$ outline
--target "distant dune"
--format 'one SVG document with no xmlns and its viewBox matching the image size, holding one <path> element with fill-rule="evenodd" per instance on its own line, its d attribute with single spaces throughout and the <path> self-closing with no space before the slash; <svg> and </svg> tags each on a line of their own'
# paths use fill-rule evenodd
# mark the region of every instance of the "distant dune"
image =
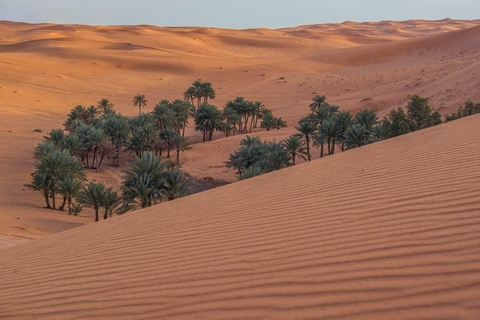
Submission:
<svg viewBox="0 0 480 320">
<path fill-rule="evenodd" d="M 277 141 L 293 133 L 295 124 L 307 111 L 313 93 L 326 94 L 329 101 L 353 112 L 366 108 L 374 108 L 381 117 L 394 108 L 405 105 L 407 94 L 417 94 L 431 98 L 431 104 L 442 113 L 452 112 L 467 100 L 480 101 L 480 21 L 459 21 L 447 19 L 440 21 L 413 20 L 401 22 L 389 21 L 358 23 L 349 21 L 339 24 L 309 25 L 275 30 L 267 29 L 236 30 L 192 27 L 168 28 L 147 25 L 135 26 L 102 26 L 31 24 L 0 21 L 0 141 L 2 148 L 0 159 L 0 248 L 92 222 L 90 217 L 78 218 L 42 209 L 40 197 L 22 186 L 29 181 L 34 164 L 31 153 L 34 147 L 50 129 L 60 127 L 68 110 L 78 104 L 91 105 L 103 98 L 109 98 L 120 112 L 130 116 L 137 112 L 131 101 L 135 94 L 144 93 L 150 102 L 145 111 L 151 111 L 155 103 L 163 99 L 178 99 L 192 81 L 199 78 L 213 83 L 217 93 L 214 103 L 220 107 L 237 96 L 263 102 L 288 123 L 289 128 L 281 131 L 257 133 L 264 139 Z M 227 182 L 236 181 L 234 172 L 225 168 L 223 163 L 238 145 L 243 136 L 225 138 L 218 134 L 213 142 L 195 145 L 193 150 L 186 153 L 183 168 L 195 178 Z M 89 174 L 91 179 L 99 179 L 116 188 L 121 180 L 121 172 L 106 166 L 101 171 Z M 195 141 L 199 141 L 191 123 L 186 133 Z M 32 132 L 40 128 L 44 133 Z"/>
<path fill-rule="evenodd" d="M 480 226 L 478 222 L 480 203 L 480 115 L 442 125 L 187 197 L 113 219 L 67 231 L 0 251 L 0 314 L 3 319 L 108 317 L 119 318 L 230 318 L 421 319 L 475 319 L 479 317 L 480 285 Z"/>
</svg>

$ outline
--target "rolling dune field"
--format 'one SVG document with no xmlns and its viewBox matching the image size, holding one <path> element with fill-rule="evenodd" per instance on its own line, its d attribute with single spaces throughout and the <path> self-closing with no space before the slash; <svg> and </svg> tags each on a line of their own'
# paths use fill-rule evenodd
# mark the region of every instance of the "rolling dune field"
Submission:
<svg viewBox="0 0 480 320">
<path fill-rule="evenodd" d="M 299 118 L 307 114 L 311 98 L 315 93 L 328 95 L 328 101 L 353 112 L 372 107 L 382 117 L 392 109 L 406 104 L 407 95 L 414 94 L 430 97 L 431 104 L 443 114 L 453 112 L 467 100 L 480 101 L 480 20 L 464 21 L 446 19 L 441 21 L 414 20 L 399 22 L 391 21 L 311 25 L 274 30 L 262 29 L 237 30 L 193 27 L 169 28 L 146 25 L 134 26 L 102 26 L 35 24 L 0 21 L 0 142 L 2 149 L 0 156 L 0 249 L 46 236 L 93 222 L 92 213 L 87 210 L 82 217 L 70 217 L 64 213 L 43 209 L 41 196 L 24 188 L 34 168 L 33 149 L 50 129 L 61 127 L 68 111 L 77 104 L 91 105 L 103 98 L 111 99 L 117 110 L 126 115 L 135 115 L 138 109 L 132 106 L 133 95 L 144 92 L 149 102 L 145 111 L 150 111 L 159 100 L 180 98 L 184 90 L 197 78 L 212 82 L 217 93 L 215 104 L 220 107 L 238 95 L 256 101 L 263 101 L 274 113 L 287 121 L 289 128 L 280 131 L 256 132 L 262 139 L 278 141 L 296 132 L 294 127 Z M 200 135 L 194 131 L 192 122 L 186 132 L 194 143 L 193 150 L 184 154 L 182 168 L 195 179 L 218 185 L 237 181 L 233 170 L 225 169 L 224 162 L 237 147 L 244 134 L 226 138 L 217 133 L 213 142 L 197 143 Z M 125 156 L 120 171 L 107 163 L 97 172 L 89 172 L 89 179 L 105 181 L 108 186 L 119 187 L 126 161 L 131 161 L 133 157 Z M 319 158 L 315 149 L 313 158 Z"/>
</svg>

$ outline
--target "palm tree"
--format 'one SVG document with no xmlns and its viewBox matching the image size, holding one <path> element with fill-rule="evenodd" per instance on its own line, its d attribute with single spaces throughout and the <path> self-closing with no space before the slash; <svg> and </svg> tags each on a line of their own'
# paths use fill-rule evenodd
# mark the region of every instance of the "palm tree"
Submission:
<svg viewBox="0 0 480 320">
<path fill-rule="evenodd" d="M 329 155 L 334 153 L 335 145 L 335 138 L 339 133 L 340 132 L 338 124 L 333 120 L 327 120 L 322 123 L 321 132 L 322 135 L 325 139 L 327 143 L 327 150 L 329 154 Z"/>
<path fill-rule="evenodd" d="M 135 152 L 136 157 L 137 156 L 142 156 L 143 154 L 148 148 L 144 134 L 142 131 L 136 131 L 131 134 L 129 138 L 126 142 L 126 150 L 131 152 L 129 153 Z"/>
<path fill-rule="evenodd" d="M 192 105 L 187 101 L 177 99 L 172 102 L 171 107 L 175 114 L 175 121 L 173 125 L 176 129 L 180 130 L 181 128 L 182 132 L 182 135 L 184 138 L 185 134 L 185 130 L 187 126 L 189 117 L 190 117 L 191 113 Z"/>
<path fill-rule="evenodd" d="M 370 110 L 366 109 L 356 114 L 355 121 L 358 125 L 363 125 L 366 131 L 366 138 L 364 139 L 368 140 L 372 132 L 373 128 L 378 122 L 378 118 L 374 110 Z"/>
<path fill-rule="evenodd" d="M 243 146 L 234 152 L 234 154 L 230 154 L 229 159 L 225 163 L 228 168 L 233 168 L 237 170 L 237 174 L 241 175 L 247 169 L 259 163 L 264 154 L 264 148 L 261 142 L 260 144 L 254 144 L 247 146 Z"/>
<path fill-rule="evenodd" d="M 95 210 L 95 221 L 98 222 L 99 220 L 99 209 L 104 201 L 105 195 L 105 186 L 103 182 L 93 183 L 95 182 L 91 182 L 86 186 L 84 186 L 78 195 L 77 200 L 80 203 Z"/>
<path fill-rule="evenodd" d="M 277 143 L 273 142 L 268 142 L 265 146 L 265 168 L 268 172 L 278 170 L 289 166 L 290 164 L 291 157 L 290 153 L 286 149 L 284 144 L 282 140 L 281 142 Z"/>
<path fill-rule="evenodd" d="M 113 106 L 115 105 L 108 100 L 109 99 L 104 98 L 100 100 L 97 105 L 99 109 L 101 109 L 103 114 L 105 114 L 111 111 L 113 111 Z"/>
<path fill-rule="evenodd" d="M 121 199 L 117 194 L 117 192 L 114 192 L 112 188 L 111 187 L 105 190 L 105 191 L 103 200 L 101 204 L 104 210 L 104 220 L 106 220 L 109 216 L 112 217 L 114 212 L 116 208 L 120 205 Z"/>
<path fill-rule="evenodd" d="M 145 99 L 145 95 L 143 94 L 137 94 L 134 98 L 133 100 L 134 106 L 138 106 L 139 108 L 139 116 L 141 113 L 141 109 L 147 105 L 148 100 Z"/>
<path fill-rule="evenodd" d="M 214 131 L 223 131 L 224 127 L 224 117 L 221 111 L 215 106 L 207 103 L 202 103 L 197 111 L 196 118 L 195 117 L 196 130 L 203 131 L 203 141 L 209 140 L 210 141 L 212 140 Z"/>
<path fill-rule="evenodd" d="M 177 134 L 175 132 L 172 128 L 166 128 L 165 130 L 161 131 L 160 135 L 160 139 L 164 141 L 166 145 L 167 153 L 167 158 L 170 158 L 170 151 L 174 145 L 174 139 Z"/>
<path fill-rule="evenodd" d="M 176 117 L 176 115 L 171 103 L 167 100 L 163 100 L 155 106 L 152 114 L 158 126 L 158 130 L 161 131 L 169 127 L 173 127 L 178 124 Z"/>
<path fill-rule="evenodd" d="M 207 103 L 209 99 L 214 100 L 216 96 L 215 90 L 213 88 L 211 83 L 209 82 L 203 82 L 200 89 L 202 98 L 203 98 L 203 103 Z"/>
<path fill-rule="evenodd" d="M 82 141 L 78 135 L 74 133 L 70 133 L 72 134 L 65 135 L 65 136 L 62 142 L 62 149 L 66 151 L 72 156 L 80 156 L 84 147 L 84 145 Z"/>
<path fill-rule="evenodd" d="M 58 190 L 58 182 L 62 180 L 66 175 L 69 171 L 67 164 L 68 162 L 67 157 L 71 158 L 67 153 L 59 151 L 53 151 L 42 158 L 37 166 L 37 170 L 40 172 L 43 177 L 49 180 L 47 183 L 50 188 L 50 195 L 52 199 L 52 208 L 56 210 L 56 194 Z"/>
<path fill-rule="evenodd" d="M 342 152 L 345 150 L 346 144 L 345 133 L 348 127 L 349 127 L 353 124 L 352 116 L 349 111 L 342 111 L 334 116 L 333 118 L 334 120 L 337 124 L 339 128 L 339 132 L 336 138 L 336 142 L 339 147 L 341 148 Z"/>
<path fill-rule="evenodd" d="M 51 142 L 56 146 L 60 146 L 61 142 L 62 143 L 64 136 L 64 131 L 61 129 L 52 129 L 48 136 L 44 136 L 44 137 L 47 141 Z"/>
<path fill-rule="evenodd" d="M 261 175 L 266 172 L 262 169 L 260 165 L 253 165 L 243 171 L 238 177 L 239 180 L 244 180 L 255 177 Z"/>
<path fill-rule="evenodd" d="M 315 126 L 312 123 L 310 119 L 306 118 L 301 118 L 296 129 L 301 133 L 298 135 L 304 138 L 306 143 L 307 155 L 308 161 L 311 161 L 310 144 L 311 139 L 316 130 Z"/>
<path fill-rule="evenodd" d="M 276 121 L 276 129 L 279 130 L 285 128 L 289 127 L 288 126 L 286 121 L 285 121 L 280 117 L 279 117 L 275 119 Z"/>
<path fill-rule="evenodd" d="M 35 191 L 40 191 L 44 197 L 47 209 L 52 209 L 49 199 L 50 199 L 50 194 L 52 189 L 51 184 L 51 177 L 47 173 L 37 170 L 37 171 L 31 174 L 32 178 L 32 182 L 29 184 L 25 184 L 25 187 Z"/>
<path fill-rule="evenodd" d="M 367 142 L 367 135 L 368 133 L 364 125 L 356 124 L 354 124 L 347 129 L 345 134 L 347 147 L 349 149 L 351 149 L 365 145 Z"/>
<path fill-rule="evenodd" d="M 78 194 L 82 187 L 82 183 L 74 177 L 70 175 L 70 176 L 59 182 L 59 193 L 62 194 L 67 201 L 68 203 L 68 211 L 70 216 L 72 213 L 72 206 L 71 208 L 72 200 L 73 198 L 77 197 Z"/>
<path fill-rule="evenodd" d="M 81 204 L 73 204 L 72 207 L 72 213 L 74 216 L 78 216 L 83 209 L 84 206 Z"/>
<path fill-rule="evenodd" d="M 194 98 L 195 100 L 196 91 L 194 87 L 190 87 L 184 92 L 183 96 L 185 100 L 190 101 L 193 106 L 194 104 Z"/>
<path fill-rule="evenodd" d="M 163 186 L 165 171 L 167 164 L 166 162 L 162 162 L 160 158 L 155 156 L 155 154 L 151 152 L 145 152 L 141 157 L 137 157 L 135 163 L 131 164 L 125 172 L 121 188 L 123 200 L 127 208 L 131 208 L 133 204 L 137 203 L 143 208 L 161 200 L 161 193 Z"/>
<path fill-rule="evenodd" d="M 283 140 L 285 147 L 286 151 L 290 153 L 292 157 L 292 165 L 296 165 L 296 157 L 306 160 L 307 151 L 305 145 L 305 141 L 301 138 L 295 135 L 293 135 L 284 140 Z"/>
<path fill-rule="evenodd" d="M 242 139 L 240 142 L 240 146 L 249 147 L 257 145 L 261 145 L 262 142 L 259 136 L 253 136 L 247 135 L 246 138 Z"/>
<path fill-rule="evenodd" d="M 87 146 L 91 148 L 93 151 L 92 163 L 90 169 L 98 169 L 102 163 L 105 154 L 107 139 L 106 135 L 102 129 L 93 127 L 90 131 L 89 135 L 87 137 Z M 98 160 L 98 156 L 100 153 L 100 160 Z"/>
<path fill-rule="evenodd" d="M 46 155 L 53 151 L 58 151 L 60 150 L 58 146 L 56 146 L 53 142 L 49 141 L 39 143 L 35 148 L 34 151 L 34 158 L 38 160 L 42 158 Z"/>
<path fill-rule="evenodd" d="M 116 154 L 112 157 L 113 165 L 118 167 L 119 165 L 120 152 L 122 147 L 128 139 L 130 132 L 130 127 L 127 118 L 120 116 L 113 116 L 107 118 L 104 123 L 103 126 L 105 132 L 111 140 L 112 145 L 116 151 Z"/>
<path fill-rule="evenodd" d="M 325 106 L 326 102 L 326 97 L 325 95 L 321 96 L 317 94 L 312 99 L 313 102 L 309 105 L 311 112 L 313 113 L 317 110 Z"/>
<path fill-rule="evenodd" d="M 324 104 L 321 108 L 315 110 L 309 117 L 313 123 L 317 126 L 318 133 L 315 137 L 315 146 L 320 146 L 320 157 L 323 158 L 324 152 L 324 145 L 326 141 L 326 140 L 323 135 L 322 132 L 323 123 L 327 120 L 331 118 L 331 115 L 329 111 Z"/>
<path fill-rule="evenodd" d="M 260 125 L 261 128 L 265 128 L 267 130 L 265 131 L 270 131 L 272 129 L 277 128 L 278 124 L 277 120 L 273 115 L 272 113 L 269 113 L 265 115 Z"/>
<path fill-rule="evenodd" d="M 188 150 L 191 150 L 192 148 L 188 142 L 188 138 L 184 137 L 179 134 L 176 134 L 173 138 L 172 143 L 174 147 L 176 150 L 176 163 L 178 166 L 179 162 L 180 152 L 184 152 Z"/>
<path fill-rule="evenodd" d="M 184 175 L 182 171 L 177 169 L 168 170 L 164 176 L 164 180 L 162 192 L 167 198 L 170 201 L 190 194 L 191 182 L 189 178 Z"/>
</svg>

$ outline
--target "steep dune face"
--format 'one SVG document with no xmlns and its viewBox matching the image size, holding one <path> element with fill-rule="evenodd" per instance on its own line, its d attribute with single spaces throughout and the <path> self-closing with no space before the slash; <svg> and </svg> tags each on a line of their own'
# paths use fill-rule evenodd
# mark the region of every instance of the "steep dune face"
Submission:
<svg viewBox="0 0 480 320">
<path fill-rule="evenodd" d="M 22 189 L 34 167 L 32 149 L 50 129 L 61 127 L 68 110 L 78 104 L 91 105 L 103 98 L 111 99 L 117 110 L 126 115 L 136 115 L 137 109 L 132 106 L 132 97 L 138 93 L 145 93 L 149 102 L 145 111 L 151 111 L 155 103 L 163 99 L 178 99 L 192 81 L 199 78 L 212 82 L 217 93 L 215 104 L 220 107 L 238 95 L 256 101 L 261 101 L 288 122 L 289 128 L 281 131 L 258 132 L 262 139 L 278 141 L 295 132 L 294 125 L 307 111 L 313 93 L 328 95 L 328 101 L 353 112 L 366 108 L 375 108 L 381 118 L 394 107 L 405 106 L 406 95 L 417 94 L 431 98 L 432 106 L 442 113 L 452 112 L 467 100 L 480 101 L 480 42 L 479 21 L 433 21 L 413 20 L 401 22 L 386 21 L 367 23 L 348 23 L 305 26 L 275 30 L 265 29 L 235 30 L 191 27 L 167 28 L 152 26 L 100 26 L 33 24 L 0 22 L 0 143 L 4 149 L 0 157 L 0 248 L 5 235 L 9 244 L 12 239 L 31 238 L 80 225 L 92 220 L 66 217 L 62 214 L 41 209 L 42 202 L 38 195 Z M 185 154 L 184 169 L 199 179 L 213 179 L 232 182 L 236 180 L 234 172 L 225 168 L 223 163 L 237 146 L 242 136 L 224 138 L 217 134 L 215 142 L 195 145 L 194 150 Z M 91 177 L 105 181 L 117 189 L 122 172 L 107 166 Z M 186 133 L 196 142 L 199 136 L 191 123 Z M 41 129 L 44 133 L 35 133 L 34 129 Z"/>
<path fill-rule="evenodd" d="M 480 206 L 480 115 L 467 118 L 255 178 L 184 198 L 110 220 L 74 229 L 3 251 L 0 257 L 0 314 L 4 319 L 14 318 L 147 317 L 176 318 L 369 318 L 389 319 L 404 318 L 479 318 L 480 262 L 477 255 L 480 244 L 479 210 Z"/>
</svg>

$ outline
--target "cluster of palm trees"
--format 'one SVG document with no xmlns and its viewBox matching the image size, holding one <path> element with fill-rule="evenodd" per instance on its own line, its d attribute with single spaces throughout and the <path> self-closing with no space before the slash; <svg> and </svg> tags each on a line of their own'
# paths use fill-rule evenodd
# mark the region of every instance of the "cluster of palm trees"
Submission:
<svg viewBox="0 0 480 320">
<path fill-rule="evenodd" d="M 144 208 L 165 200 L 169 201 L 189 194 L 191 187 L 191 180 L 181 171 L 172 166 L 171 163 L 166 161 L 162 162 L 160 157 L 158 157 L 152 152 L 146 152 L 139 157 L 129 167 L 125 172 L 124 179 L 120 188 L 124 205 L 124 210 L 129 210 L 137 208 Z"/>
<path fill-rule="evenodd" d="M 386 115 L 382 121 L 381 133 L 382 139 L 386 139 L 409 133 L 415 131 L 420 130 L 443 123 L 439 112 L 432 109 L 429 104 L 428 98 L 421 97 L 417 95 L 414 95 L 409 97 L 410 98 L 406 108 L 408 112 L 406 112 L 401 108 L 393 109 L 390 113 Z M 448 114 L 445 118 L 449 118 Z"/>
<path fill-rule="evenodd" d="M 456 112 L 449 115 L 445 115 L 445 122 L 453 121 L 454 120 L 469 116 L 480 113 L 480 103 L 475 104 L 471 101 L 470 100 L 466 102 L 465 103 L 465 107 L 461 106 Z"/>
<path fill-rule="evenodd" d="M 59 135 L 58 130 L 54 130 L 35 148 L 34 157 L 38 161 L 35 172 L 31 174 L 33 180 L 25 187 L 42 193 L 47 208 L 63 210 L 68 202 L 68 214 L 78 215 L 84 206 L 92 208 L 95 212 L 95 221 L 99 221 L 99 210 L 103 209 L 104 219 L 112 216 L 115 212 L 120 214 L 135 208 L 135 203 L 139 203 L 142 208 L 164 200 L 168 201 L 186 195 L 190 192 L 191 183 L 189 178 L 180 170 L 176 169 L 172 161 L 163 161 L 152 152 L 145 152 L 126 170 L 121 187 L 122 196 L 111 188 L 107 188 L 103 182 L 91 182 L 86 185 L 86 169 L 80 158 L 73 155 L 63 147 L 62 143 L 53 139 Z M 57 199 L 60 195 L 63 199 L 61 205 L 57 207 Z"/>
<path fill-rule="evenodd" d="M 292 155 L 289 151 L 287 145 L 282 141 L 278 143 L 272 142 L 261 141 L 260 137 L 256 136 L 248 136 L 241 140 L 239 149 L 234 152 L 225 163 L 227 167 L 236 169 L 239 180 L 250 178 L 262 174 L 281 169 L 291 165 Z"/>
<path fill-rule="evenodd" d="M 52 209 L 58 209 L 63 211 L 67 201 L 68 205 L 69 214 L 72 214 L 72 199 L 77 196 L 81 189 L 83 183 L 86 179 L 86 170 L 79 160 L 60 148 L 60 146 L 49 143 L 35 149 L 34 157 L 38 162 L 36 165 L 36 171 L 31 174 L 32 180 L 30 184 L 24 186 L 33 190 L 41 192 L 44 198 L 47 208 Z M 57 208 L 57 196 L 64 197 L 61 205 Z M 47 144 L 49 149 L 45 148 Z"/>
<path fill-rule="evenodd" d="M 147 151 L 153 151 L 160 155 L 165 151 L 170 159 L 170 152 L 174 150 L 177 152 L 176 163 L 179 164 L 180 153 L 190 149 L 188 139 L 184 135 L 191 111 L 190 104 L 183 100 L 168 101 L 164 100 L 157 104 L 152 113 L 143 113 L 135 117 L 126 117 L 113 110 L 112 105 L 107 99 L 102 99 L 97 107 L 93 106 L 89 107 L 77 106 L 70 112 L 64 125 L 66 133 L 61 129 L 52 130 L 49 140 L 57 142 L 73 156 L 77 156 L 86 167 L 92 169 L 98 169 L 106 157 L 112 160 L 113 166 L 118 166 L 121 153 L 123 149 L 140 156 Z"/>
<path fill-rule="evenodd" d="M 116 112 L 108 99 L 102 99 L 97 106 L 77 106 L 71 110 L 64 124 L 64 129 L 53 129 L 35 149 L 34 156 L 37 161 L 37 169 L 32 175 L 32 182 L 26 186 L 31 189 L 42 192 L 47 208 L 63 210 L 67 202 L 69 214 L 78 214 L 84 206 L 94 208 L 97 222 L 100 208 L 104 208 L 104 220 L 116 211 L 123 212 L 131 208 L 131 196 L 125 189 L 138 187 L 139 192 L 163 192 L 167 201 L 187 193 L 189 186 L 189 179 L 179 170 L 174 167 L 180 163 L 180 153 L 191 148 L 184 134 L 187 123 L 192 111 L 190 102 L 183 100 L 168 101 L 164 100 L 157 104 L 152 113 L 142 113 L 135 117 L 126 117 Z M 140 181 L 128 176 L 134 172 L 127 172 L 122 188 L 122 197 L 101 182 L 96 183 L 92 182 L 85 186 L 86 176 L 86 169 L 98 169 L 107 158 L 112 159 L 113 165 L 118 167 L 121 151 L 129 151 L 137 156 L 137 164 L 145 155 L 152 157 L 161 156 L 164 151 L 169 159 L 171 151 L 176 151 L 176 161 L 162 162 L 162 168 L 169 167 L 162 176 L 162 180 L 156 181 L 157 186 L 162 185 L 162 190 L 152 190 L 143 172 Z M 146 106 L 146 100 L 137 96 L 135 100 L 139 106 Z M 59 195 L 63 196 L 63 203 L 57 207 L 57 199 Z M 126 184 L 132 180 L 136 182 L 134 186 Z M 157 202 L 161 198 L 157 197 L 153 202 Z M 143 181 L 145 185 L 138 182 Z"/>
<path fill-rule="evenodd" d="M 63 211 L 67 203 L 69 215 L 78 215 L 85 206 L 94 208 L 96 216 L 95 221 L 98 221 L 98 212 L 101 207 L 105 210 L 104 219 L 113 214 L 113 210 L 119 205 L 121 200 L 111 188 L 107 189 L 103 183 L 95 183 L 91 182 L 88 186 L 84 186 L 86 179 L 86 169 L 79 159 L 71 155 L 68 151 L 63 149 L 59 144 L 51 144 L 52 135 L 46 137 L 47 143 L 41 143 L 35 150 L 34 156 L 37 161 L 35 172 L 31 174 L 32 180 L 30 184 L 26 184 L 26 188 L 41 192 L 43 196 L 48 209 L 57 209 Z M 61 205 L 57 207 L 57 198 L 60 195 L 63 199 Z M 52 147 L 50 149 L 44 148 L 46 146 Z"/>
<path fill-rule="evenodd" d="M 300 132 L 296 135 L 305 143 L 307 160 L 311 161 L 311 146 L 320 148 L 320 157 L 333 154 L 337 146 L 342 151 L 362 146 L 377 141 L 381 140 L 381 125 L 379 124 L 377 114 L 372 110 L 362 110 L 354 116 L 348 111 L 340 111 L 338 106 L 327 104 L 325 96 L 316 95 L 310 105 L 311 113 L 305 117 L 300 119 L 296 128 Z"/>
<path fill-rule="evenodd" d="M 216 93 L 211 83 L 209 82 L 203 82 L 200 80 L 195 80 L 191 86 L 184 91 L 183 97 L 185 100 L 190 102 L 192 106 L 195 106 L 195 101 L 198 109 L 202 103 L 208 103 L 208 100 L 214 100 L 216 96 Z"/>
<path fill-rule="evenodd" d="M 136 156 L 142 156 L 144 152 L 154 152 L 161 157 L 164 151 L 169 159 L 172 151 L 176 151 L 176 163 L 180 164 L 180 153 L 191 149 L 188 139 L 185 135 L 185 129 L 192 111 L 190 103 L 184 100 L 177 99 L 171 102 L 167 100 L 163 100 L 154 106 L 154 110 L 150 113 L 143 113 L 136 117 L 129 118 L 131 133 L 129 138 L 126 142 L 126 150 L 136 154 Z"/>
<path fill-rule="evenodd" d="M 394 109 L 381 122 L 374 110 L 362 110 L 353 116 L 349 111 L 340 111 L 340 107 L 326 103 L 326 96 L 315 95 L 310 106 L 310 114 L 300 119 L 296 128 L 299 133 L 292 135 L 279 143 L 271 142 L 261 142 L 260 138 L 247 136 L 241 143 L 241 147 L 231 155 L 226 163 L 227 167 L 236 169 L 239 179 L 248 178 L 295 164 L 297 159 L 301 159 L 311 161 L 311 150 L 312 146 L 320 149 L 320 158 L 334 154 L 336 148 L 343 151 L 355 148 L 403 134 L 422 129 L 442 123 L 440 114 L 429 106 L 427 98 L 422 98 L 417 95 L 411 96 L 407 106 L 407 113 L 402 108 Z M 455 119 L 480 112 L 480 104 L 475 105 L 470 101 L 455 114 L 446 116 L 447 119 Z"/>
<path fill-rule="evenodd" d="M 264 128 L 268 131 L 272 129 L 279 129 L 287 127 L 286 123 L 283 119 L 274 117 L 271 111 L 264 106 L 262 102 L 255 102 L 247 100 L 242 97 L 238 97 L 235 99 L 227 102 L 223 111 L 226 121 L 227 135 L 238 133 L 251 133 L 253 129 L 258 127 L 259 120 L 261 120 L 260 127 Z"/>
<path fill-rule="evenodd" d="M 246 100 L 242 97 L 238 97 L 228 102 L 222 111 L 215 106 L 206 102 L 199 105 L 194 114 L 196 130 L 203 132 L 203 141 L 212 141 L 214 131 L 224 132 L 227 137 L 236 133 L 251 133 L 253 129 L 257 128 L 260 120 L 260 127 L 264 128 L 268 131 L 272 129 L 281 129 L 287 127 L 286 123 L 283 119 L 274 117 L 271 111 L 264 106 L 261 102 L 254 102 Z"/>
<path fill-rule="evenodd" d="M 38 161 L 37 170 L 32 175 L 32 182 L 28 187 L 43 193 L 47 207 L 57 209 L 56 199 L 58 195 L 63 196 L 63 203 L 58 208 L 63 210 L 67 202 L 70 214 L 78 214 L 84 206 L 93 208 L 98 222 L 99 210 L 103 207 L 105 219 L 116 211 L 123 212 L 136 206 L 145 207 L 163 200 L 171 200 L 188 193 L 190 181 L 183 172 L 174 167 L 180 165 L 180 154 L 191 149 L 185 130 L 191 117 L 195 120 L 195 128 L 203 133 L 203 141 L 212 140 L 214 131 L 221 131 L 228 135 L 237 132 L 251 132 L 261 120 L 261 127 L 267 130 L 284 128 L 287 124 L 281 118 L 277 118 L 261 103 L 248 101 L 240 97 L 227 103 L 223 111 L 209 103 L 216 95 L 211 83 L 197 80 L 184 93 L 184 98 L 172 101 L 164 100 L 156 104 L 151 112 L 143 112 L 148 102 L 144 94 L 136 94 L 133 100 L 133 106 L 138 107 L 139 116 L 126 117 L 114 110 L 114 105 L 107 99 L 100 100 L 96 106 L 87 107 L 80 105 L 73 108 L 68 115 L 63 129 L 53 129 L 35 149 L 35 157 Z M 113 166 L 120 167 L 120 157 L 125 152 L 136 155 L 136 162 L 127 171 L 121 189 L 121 196 L 101 182 L 84 185 L 86 178 L 85 169 L 99 170 L 105 159 L 111 159 Z M 176 153 L 175 161 L 161 162 L 160 157 L 165 156 L 170 159 L 172 152 Z"/>
</svg>

